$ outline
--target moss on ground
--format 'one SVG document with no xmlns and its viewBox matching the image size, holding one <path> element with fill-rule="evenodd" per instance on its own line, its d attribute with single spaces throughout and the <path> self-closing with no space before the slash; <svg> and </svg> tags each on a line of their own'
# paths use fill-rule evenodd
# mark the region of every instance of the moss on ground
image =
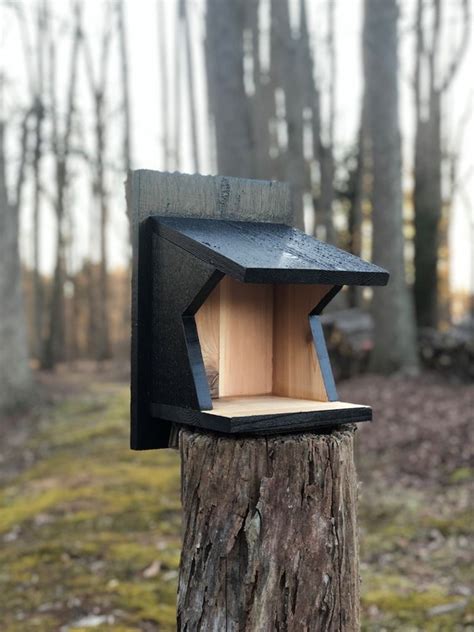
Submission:
<svg viewBox="0 0 474 632">
<path fill-rule="evenodd" d="M 2 631 L 15 632 L 30 629 L 49 632 L 65 625 L 77 632 L 83 628 L 73 625 L 92 613 L 108 615 L 109 622 L 94 628 L 127 632 L 141 630 L 145 624 L 160 630 L 174 630 L 176 587 L 180 545 L 179 463 L 177 455 L 171 452 L 136 453 L 128 450 L 128 389 L 115 387 L 103 392 L 98 389 L 81 399 L 71 398 L 59 404 L 41 421 L 28 446 L 36 456 L 35 463 L 8 485 L 0 488 L 0 536 L 3 540 L 0 552 L 0 611 L 2 615 Z"/>
<path fill-rule="evenodd" d="M 26 447 L 34 456 L 32 465 L 0 488 L 0 607 L 2 632 L 22 632 L 26 629 L 50 632 L 65 626 L 72 632 L 91 629 L 80 622 L 90 615 L 108 619 L 93 629 L 126 632 L 175 630 L 175 604 L 180 548 L 179 458 L 173 451 L 133 452 L 128 449 L 128 390 L 116 385 L 99 385 L 81 397 L 71 397 L 51 408 L 35 429 Z M 471 576 L 468 536 L 472 533 L 472 517 L 467 510 L 466 491 L 471 474 L 465 467 L 452 473 L 445 489 L 426 492 L 368 484 L 362 488 L 360 509 L 361 525 L 363 629 L 369 632 L 384 630 L 443 632 L 469 629 L 474 623 L 472 604 L 464 590 Z"/>
</svg>

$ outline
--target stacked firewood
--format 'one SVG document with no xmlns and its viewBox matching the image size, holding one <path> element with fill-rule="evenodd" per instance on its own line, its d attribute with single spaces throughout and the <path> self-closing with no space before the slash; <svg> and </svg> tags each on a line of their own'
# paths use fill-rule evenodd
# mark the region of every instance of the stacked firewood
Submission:
<svg viewBox="0 0 474 632">
<path fill-rule="evenodd" d="M 361 309 L 352 308 L 330 313 L 321 317 L 334 376 L 336 380 L 345 379 L 365 372 L 368 368 L 370 353 L 373 347 L 373 320 L 369 313 Z"/>
<path fill-rule="evenodd" d="M 419 345 L 420 357 L 425 367 L 440 373 L 451 379 L 465 382 L 474 381 L 474 327 L 466 322 L 443 332 L 432 329 L 425 329 L 420 332 L 419 339 Z"/>
<path fill-rule="evenodd" d="M 373 322 L 371 314 L 361 309 L 347 309 L 321 316 L 330 358 L 336 380 L 345 379 L 363 373 L 368 370 L 371 352 L 374 342 Z M 420 360 L 423 368 L 435 371 L 455 381 L 469 382 L 474 380 L 474 321 L 466 321 L 443 332 L 433 329 L 424 329 L 420 331 L 418 339 Z"/>
</svg>

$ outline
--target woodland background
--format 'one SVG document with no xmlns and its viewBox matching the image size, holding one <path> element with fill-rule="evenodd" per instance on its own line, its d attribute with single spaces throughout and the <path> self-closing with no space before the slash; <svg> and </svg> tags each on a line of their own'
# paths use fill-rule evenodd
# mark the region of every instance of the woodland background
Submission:
<svg viewBox="0 0 474 632">
<path fill-rule="evenodd" d="M 341 0 L 112 0 L 108 1 L 4 0 L 0 3 L 0 490 L 0 534 L 3 539 L 0 606 L 8 630 L 24 630 L 25 620 L 41 629 L 78 629 L 90 625 L 118 630 L 172 629 L 174 593 L 179 546 L 178 465 L 173 455 L 137 455 L 126 452 L 126 390 L 130 329 L 130 248 L 124 184 L 128 169 L 145 167 L 290 181 L 297 227 L 390 269 L 389 288 L 343 291 L 324 320 L 331 356 L 344 396 L 373 405 L 378 426 L 360 432 L 359 467 L 364 484 L 361 503 L 365 627 L 370 630 L 466 629 L 473 621 L 468 555 L 470 462 L 469 443 L 473 407 L 474 347 L 474 169 L 468 140 L 473 137 L 473 14 L 470 0 L 359 0 L 355 14 L 361 77 L 340 77 L 345 55 L 354 53 L 339 30 L 347 5 Z M 153 86 L 155 98 L 144 107 L 133 90 L 139 81 Z M 352 131 L 341 110 L 358 122 Z M 135 24 L 147 21 L 143 39 Z"/>
</svg>

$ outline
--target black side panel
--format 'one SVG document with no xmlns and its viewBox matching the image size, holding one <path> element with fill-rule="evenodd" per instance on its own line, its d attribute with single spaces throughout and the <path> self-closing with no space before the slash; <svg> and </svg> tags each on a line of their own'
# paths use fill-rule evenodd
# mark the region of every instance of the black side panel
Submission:
<svg viewBox="0 0 474 632">
<path fill-rule="evenodd" d="M 193 328 L 194 314 L 210 292 L 222 277 L 222 273 L 217 273 L 213 266 L 197 259 L 182 249 L 153 233 L 152 240 L 152 289 L 151 362 L 152 372 L 150 401 L 188 408 L 212 408 L 207 380 L 199 379 L 199 369 L 205 375 L 197 334 Z"/>
<path fill-rule="evenodd" d="M 154 234 L 149 219 L 141 223 L 139 229 L 139 253 L 137 281 L 137 302 L 132 321 L 131 380 L 131 448 L 138 450 L 164 448 L 168 447 L 172 421 L 150 416 L 150 402 L 157 401 L 168 404 L 201 408 L 213 408 L 203 366 L 199 342 L 195 334 L 194 314 L 223 275 L 212 266 L 197 260 L 185 251 Z"/>
<path fill-rule="evenodd" d="M 149 404 L 151 397 L 151 335 L 152 261 L 151 238 L 152 234 L 150 221 L 146 220 L 139 225 L 138 236 L 138 247 L 134 251 L 134 257 L 139 257 L 135 264 L 137 270 L 136 283 L 136 293 L 137 299 L 132 309 L 131 373 L 131 448 L 137 450 L 161 448 L 167 447 L 171 425 L 169 421 L 155 419 L 150 415 Z"/>
</svg>

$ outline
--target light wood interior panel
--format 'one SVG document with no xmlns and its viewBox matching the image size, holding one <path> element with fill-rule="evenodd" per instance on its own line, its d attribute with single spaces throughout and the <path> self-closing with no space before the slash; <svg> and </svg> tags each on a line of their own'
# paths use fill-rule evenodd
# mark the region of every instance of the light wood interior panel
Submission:
<svg viewBox="0 0 474 632">
<path fill-rule="evenodd" d="M 274 337 L 273 394 L 282 396 L 323 401 L 328 399 L 323 379 L 314 346 L 308 318 L 309 314 L 332 287 L 320 285 L 294 285 L 276 285 L 274 299 Z"/>
<path fill-rule="evenodd" d="M 219 397 L 238 395 L 254 395 L 272 393 L 272 383 L 273 329 L 272 325 L 273 311 L 273 291 L 271 285 L 261 284 L 243 284 L 226 276 L 220 283 L 220 309 Z"/>
<path fill-rule="evenodd" d="M 289 285 L 245 284 L 226 277 L 213 290 L 195 316 L 204 364 L 215 409 L 218 404 L 216 398 L 230 398 L 234 396 L 272 395 L 296 399 L 324 401 L 328 399 L 312 338 L 308 315 L 332 287 L 325 285 Z"/>
<path fill-rule="evenodd" d="M 232 397 L 219 398 L 213 402 L 213 409 L 205 412 L 212 414 L 225 417 L 254 416 L 264 415 L 307 412 L 329 410 L 336 410 L 358 408 L 365 407 L 360 405 L 342 402 L 325 402 L 303 399 L 273 396 Z"/>
</svg>

